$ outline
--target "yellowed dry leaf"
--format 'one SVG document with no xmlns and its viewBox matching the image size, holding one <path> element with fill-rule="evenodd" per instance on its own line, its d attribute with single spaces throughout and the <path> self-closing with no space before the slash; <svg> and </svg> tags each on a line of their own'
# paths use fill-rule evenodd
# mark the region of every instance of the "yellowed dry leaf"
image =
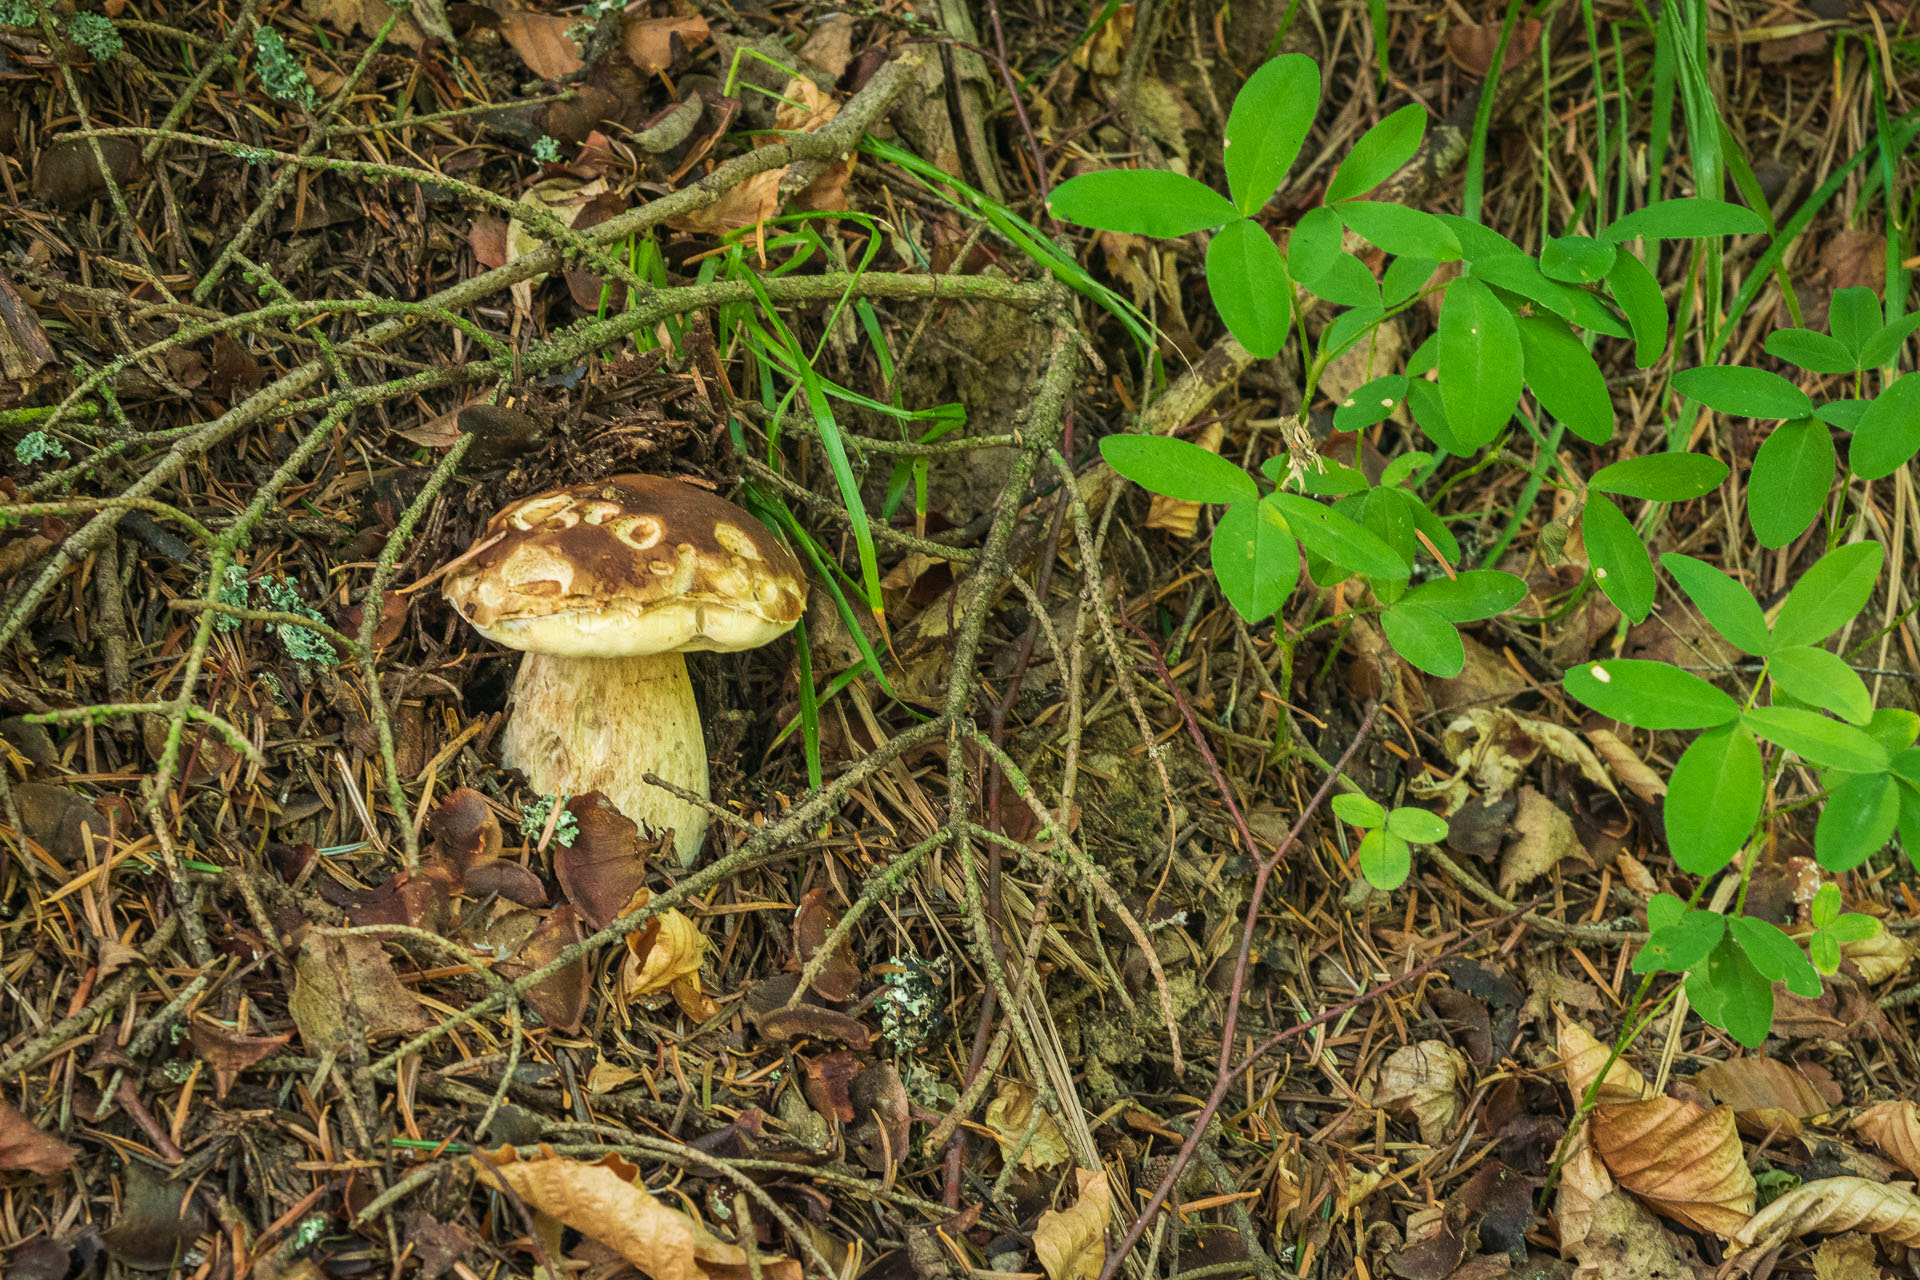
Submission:
<svg viewBox="0 0 1920 1280">
<path fill-rule="evenodd" d="M 1693 1228 L 1728 1236 L 1753 1214 L 1757 1187 L 1747 1165 L 1731 1107 L 1709 1109 L 1687 1102 L 1660 1096 L 1642 1101 L 1600 1106 L 1594 1110 L 1590 1127 L 1593 1145 L 1616 1181 L 1658 1213 Z"/>
<path fill-rule="evenodd" d="M 1611 1048 L 1598 1041 L 1582 1024 L 1559 1014 L 1557 1047 L 1572 1099 L 1577 1105 L 1606 1065 Z M 1623 1058 L 1614 1061 L 1596 1095 L 1598 1103 L 1617 1103 L 1638 1101 L 1653 1097 L 1651 1086 L 1637 1069 Z"/>
<path fill-rule="evenodd" d="M 667 222 L 676 229 L 713 234 L 758 225 L 779 212 L 781 183 L 789 171 L 784 168 L 759 174 L 733 188 L 713 204 Z M 837 116 L 838 104 L 810 80 L 794 76 L 783 89 L 784 99 L 775 114 L 774 129 L 784 132 L 815 132 Z M 852 168 L 852 157 L 832 167 L 795 198 L 805 208 L 835 207 L 832 197 L 843 192 Z"/>
<path fill-rule="evenodd" d="M 1862 1138 L 1920 1179 L 1920 1106 L 1908 1099 L 1878 1103 L 1865 1109 L 1853 1118 L 1851 1126 Z"/>
<path fill-rule="evenodd" d="M 983 1121 L 992 1133 L 1004 1159 L 1010 1155 L 1032 1125 L 1033 1137 L 1017 1160 L 1020 1166 L 1035 1170 L 1065 1165 L 1072 1157 L 1064 1134 L 1055 1118 L 1040 1108 L 1036 1092 L 1020 1082 L 1009 1080 L 1003 1083 L 983 1114 Z"/>
<path fill-rule="evenodd" d="M 606 180 L 599 178 L 583 183 L 579 179 L 563 175 L 536 183 L 520 196 L 521 203 L 554 217 L 563 225 L 571 227 L 589 200 L 608 189 Z M 544 242 L 516 217 L 508 222 L 505 235 L 505 263 L 511 263 L 532 252 Z M 534 288 L 545 278 L 544 273 L 511 285 L 510 293 L 522 313 L 531 311 Z"/>
<path fill-rule="evenodd" d="M 1556 804 L 1531 786 L 1521 788 L 1512 825 L 1517 838 L 1503 851 L 1498 878 L 1501 891 L 1508 894 L 1546 874 L 1563 859 L 1569 856 L 1583 857 L 1585 853 L 1569 816 Z"/>
<path fill-rule="evenodd" d="M 1714 1098 L 1732 1108 L 1740 1125 L 1751 1132 L 1797 1136 L 1803 1131 L 1801 1122 L 1824 1114 L 1832 1108 L 1803 1074 L 1789 1063 L 1764 1058 L 1744 1057 L 1712 1064 L 1694 1077 L 1695 1084 L 1708 1090 Z"/>
<path fill-rule="evenodd" d="M 561 16 L 514 9 L 501 12 L 498 16 L 501 35 L 533 73 L 547 80 L 558 80 L 583 68 L 582 51 L 567 32 L 583 22 L 578 16 Z"/>
<path fill-rule="evenodd" d="M 656 1199 L 641 1183 L 637 1167 L 612 1154 L 594 1163 L 555 1157 L 545 1150 L 537 1157 L 523 1160 L 511 1146 L 494 1153 L 476 1153 L 472 1163 L 483 1182 L 510 1190 L 532 1208 L 545 1213 L 610 1248 L 652 1280 L 736 1280 L 749 1274 L 745 1249 L 714 1237 L 703 1225 Z M 770 1277 L 798 1279 L 798 1264 L 790 1259 L 762 1256 L 762 1271 Z"/>
<path fill-rule="evenodd" d="M 1666 794 L 1667 784 L 1660 774 L 1645 764 L 1634 751 L 1615 734 L 1605 729 L 1594 729 L 1585 733 L 1598 758 L 1613 776 L 1644 803 L 1655 803 Z"/>
<path fill-rule="evenodd" d="M 1096 1280 L 1106 1260 L 1105 1230 L 1110 1216 L 1111 1200 L 1107 1181 L 1103 1172 L 1075 1169 L 1078 1188 L 1074 1204 L 1066 1211 L 1045 1210 L 1031 1238 L 1035 1255 L 1049 1280 Z"/>
<path fill-rule="evenodd" d="M 1595 1207 L 1604 1197 L 1615 1193 L 1615 1183 L 1591 1145 L 1588 1123 L 1583 1122 L 1571 1141 L 1563 1164 L 1555 1202 L 1555 1219 L 1558 1227 L 1560 1251 L 1563 1257 L 1572 1258 L 1586 1240 L 1592 1228 Z"/>
<path fill-rule="evenodd" d="M 1744 1251 L 1765 1252 L 1790 1239 L 1809 1234 L 1835 1234 L 1859 1229 L 1908 1246 L 1920 1245 L 1920 1196 L 1903 1186 L 1854 1177 L 1837 1177 L 1812 1181 L 1778 1198 L 1731 1234 L 1731 1243 Z"/>
<path fill-rule="evenodd" d="M 1893 978 L 1906 970 L 1912 960 L 1913 948 L 1902 938 L 1883 928 L 1873 938 L 1843 942 L 1841 948 L 1843 956 L 1854 964 L 1866 984 L 1875 985 Z"/>
<path fill-rule="evenodd" d="M 1816 1280 L 1881 1280 L 1882 1272 L 1877 1261 L 1877 1249 L 1871 1237 L 1854 1233 L 1850 1233 L 1825 1239 L 1813 1252 L 1808 1260 Z"/>
<path fill-rule="evenodd" d="M 1429 1040 L 1399 1048 L 1380 1067 L 1374 1090 L 1373 1105 L 1395 1112 L 1411 1114 L 1417 1122 L 1422 1141 L 1432 1146 L 1441 1143 L 1459 1118 L 1466 1101 L 1465 1084 L 1471 1076 L 1471 1068 L 1464 1056 L 1444 1041 Z"/>
<path fill-rule="evenodd" d="M 1180 500 L 1156 494 L 1151 499 L 1144 527 L 1169 532 L 1180 538 L 1191 539 L 1195 534 L 1202 503 Z M 1218 455 L 1224 436 L 1224 423 L 1216 420 L 1191 439 L 1192 444 Z"/>
<path fill-rule="evenodd" d="M 698 976 L 707 946 L 706 939 L 694 922 L 676 909 L 671 909 L 655 919 L 659 927 L 630 936 L 630 950 L 621 972 L 622 988 L 629 999 L 668 990 L 681 980 L 691 980 L 698 991 Z"/>
</svg>

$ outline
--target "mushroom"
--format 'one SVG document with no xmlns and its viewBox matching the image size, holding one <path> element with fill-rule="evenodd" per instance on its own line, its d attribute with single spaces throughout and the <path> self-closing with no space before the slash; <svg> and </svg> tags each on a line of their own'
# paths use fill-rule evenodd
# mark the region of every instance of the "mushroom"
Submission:
<svg viewBox="0 0 1920 1280">
<path fill-rule="evenodd" d="M 481 635 L 524 652 L 501 745 L 501 760 L 544 794 L 600 792 L 628 817 L 651 831 L 673 830 L 675 849 L 684 865 L 696 859 L 708 824 L 706 810 L 642 779 L 649 772 L 704 800 L 709 794 L 708 766 L 699 715 L 683 656 L 688 651 L 740 651 L 765 644 L 793 628 L 805 609 L 806 583 L 796 559 L 772 532 L 736 505 L 686 483 L 659 477 L 623 474 L 604 481 L 541 493 L 507 506 L 491 519 L 482 538 L 453 566 L 442 587 L 446 599 Z"/>
</svg>

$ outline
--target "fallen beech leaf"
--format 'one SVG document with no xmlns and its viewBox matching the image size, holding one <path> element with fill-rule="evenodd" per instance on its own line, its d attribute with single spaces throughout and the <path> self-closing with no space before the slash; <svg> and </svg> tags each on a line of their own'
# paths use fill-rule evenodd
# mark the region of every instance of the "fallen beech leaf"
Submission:
<svg viewBox="0 0 1920 1280">
<path fill-rule="evenodd" d="M 1636 753 L 1613 732 L 1603 729 L 1592 729 L 1584 734 L 1592 745 L 1597 757 L 1612 775 L 1644 803 L 1654 804 L 1667 793 L 1667 784 L 1660 774 L 1645 764 Z"/>
<path fill-rule="evenodd" d="M 1853 1118 L 1851 1128 L 1869 1143 L 1920 1179 L 1920 1106 L 1909 1099 L 1879 1103 L 1868 1107 Z"/>
<path fill-rule="evenodd" d="M 506 232 L 507 224 L 505 220 L 491 215 L 478 216 L 468 231 L 469 245 L 479 265 L 492 270 L 505 265 L 507 258 Z"/>
<path fill-rule="evenodd" d="M 708 22 L 702 17 L 695 15 L 687 17 L 669 17 L 646 19 L 626 19 L 622 29 L 622 43 L 627 56 L 642 73 L 655 74 L 668 70 L 674 62 L 676 40 L 682 50 L 703 44 L 710 34 Z"/>
<path fill-rule="evenodd" d="M 983 1114 L 983 1122 L 992 1133 L 1004 1159 L 1009 1157 L 1032 1126 L 1032 1137 L 1017 1159 L 1018 1166 L 1034 1170 L 1056 1167 L 1067 1163 L 1073 1157 L 1064 1134 L 1054 1117 L 1040 1108 L 1037 1092 L 1019 1081 L 1005 1080 Z"/>
<path fill-rule="evenodd" d="M 293 1034 L 247 1036 L 216 1021 L 206 1014 L 196 1014 L 190 1022 L 189 1034 L 195 1050 L 214 1072 L 216 1101 L 224 1101 L 233 1080 L 239 1072 L 271 1055 L 291 1041 Z"/>
<path fill-rule="evenodd" d="M 1437 1146 L 1457 1122 L 1466 1102 L 1465 1083 L 1471 1076 L 1471 1068 L 1464 1056 L 1444 1041 L 1429 1040 L 1397 1049 L 1380 1067 L 1373 1096 L 1374 1105 L 1390 1111 L 1411 1114 L 1416 1120 L 1423 1142 Z"/>
<path fill-rule="evenodd" d="M 1707 1108 L 1663 1096 L 1641 1101 L 1595 1107 L 1591 1123 L 1592 1144 L 1617 1182 L 1656 1212 L 1696 1229 L 1727 1236 L 1752 1216 L 1757 1187 L 1747 1165 L 1731 1107 Z"/>
<path fill-rule="evenodd" d="M 1806 1077 L 1789 1063 L 1765 1058 L 1743 1057 L 1709 1065 L 1692 1079 L 1695 1084 L 1708 1090 L 1716 1100 L 1732 1108 L 1742 1127 L 1760 1136 L 1774 1131 L 1787 1136 L 1798 1136 L 1802 1130 L 1801 1122 L 1824 1114 L 1831 1109 Z"/>
<path fill-rule="evenodd" d="M 1441 737 L 1444 753 L 1492 800 L 1511 790 L 1543 751 L 1576 768 L 1593 784 L 1611 792 L 1616 789 L 1591 748 L 1570 730 L 1547 721 L 1516 714 L 1504 708 L 1471 707 L 1448 724 Z"/>
<path fill-rule="evenodd" d="M 645 904 L 633 902 L 637 893 L 643 892 L 646 862 L 638 843 L 638 827 L 598 792 L 573 797 L 565 807 L 578 824 L 572 846 L 552 845 L 553 870 L 565 896 L 592 929 L 601 929 L 625 911 Z"/>
<path fill-rule="evenodd" d="M 559 80 L 583 67 L 580 47 L 568 33 L 571 28 L 582 23 L 577 16 L 559 16 L 514 9 L 498 13 L 498 24 L 501 34 L 530 70 L 544 79 Z"/>
<path fill-rule="evenodd" d="M 1874 937 L 1840 943 L 1843 958 L 1853 963 L 1865 985 L 1873 986 L 1898 976 L 1908 968 L 1913 956 L 1913 948 L 1907 941 L 1883 927 Z"/>
<path fill-rule="evenodd" d="M 1110 1190 L 1104 1172 L 1076 1169 L 1074 1173 L 1078 1188 L 1074 1204 L 1065 1211 L 1043 1210 L 1032 1237 L 1033 1252 L 1049 1280 L 1096 1280 L 1106 1260 L 1105 1233 L 1111 1210 Z"/>
<path fill-rule="evenodd" d="M 1446 32 L 1445 45 L 1448 54 L 1464 72 L 1478 78 L 1486 78 L 1499 43 L 1500 24 L 1483 25 L 1455 25 Z M 1525 63 L 1538 43 L 1542 28 L 1539 20 L 1530 18 L 1516 24 L 1502 57 L 1502 72 L 1508 72 Z"/>
<path fill-rule="evenodd" d="M 1513 824 L 1516 837 L 1503 853 L 1498 878 L 1501 892 L 1507 894 L 1546 874 L 1567 856 L 1584 856 L 1584 851 L 1570 818 L 1559 806 L 1531 786 L 1520 788 Z"/>
<path fill-rule="evenodd" d="M 713 234 L 759 225 L 780 211 L 782 185 L 790 172 L 786 167 L 755 175 L 724 194 L 717 202 L 680 217 L 668 219 L 668 225 L 680 230 Z M 837 116 L 838 104 L 804 76 L 789 79 L 781 94 L 785 100 L 775 111 L 774 133 L 766 141 L 776 141 L 781 133 L 816 132 Z M 806 209 L 838 208 L 854 163 L 852 155 L 830 167 L 794 197 L 795 204 Z"/>
<path fill-rule="evenodd" d="M 861 1070 L 860 1059 L 851 1050 L 837 1050 L 812 1058 L 802 1057 L 804 1076 L 801 1083 L 803 1092 L 815 1110 L 844 1124 L 851 1124 L 855 1118 L 855 1111 L 850 1092 L 851 1083 Z"/>
<path fill-rule="evenodd" d="M 1582 1122 L 1570 1143 L 1562 1165 L 1554 1209 L 1562 1257 L 1573 1257 L 1591 1232 L 1595 1207 L 1603 1197 L 1616 1194 L 1615 1183 L 1591 1145 L 1588 1123 Z"/>
<path fill-rule="evenodd" d="M 1817 1247 L 1808 1260 L 1816 1280 L 1880 1280 L 1883 1274 L 1877 1262 L 1878 1251 L 1871 1237 L 1855 1233 L 1829 1237 Z"/>
<path fill-rule="evenodd" d="M 523 1161 L 511 1146 L 494 1153 L 475 1153 L 474 1165 L 483 1182 L 509 1189 L 528 1204 L 608 1247 L 652 1280 L 742 1280 L 750 1273 L 745 1249 L 718 1239 L 700 1223 L 656 1199 L 639 1181 L 639 1168 L 612 1154 L 592 1163 L 555 1157 L 549 1154 Z M 762 1255 L 762 1273 L 771 1280 L 799 1280 L 798 1264 L 784 1257 Z"/>
<path fill-rule="evenodd" d="M 0 1170 L 33 1172 L 49 1178 L 73 1166 L 77 1152 L 65 1143 L 34 1126 L 25 1115 L 4 1101 L 0 1101 Z"/>
<path fill-rule="evenodd" d="M 374 1038 L 420 1032 L 433 1024 L 412 993 L 401 982 L 377 939 L 363 935 L 330 936 L 310 935 L 295 958 L 296 987 L 289 999 L 289 1010 L 311 1054 L 340 1049 L 355 1022 L 347 1016 L 351 1007 L 367 1036 Z"/>
<path fill-rule="evenodd" d="M 1680 1252 L 1671 1233 L 1639 1202 L 1617 1188 L 1600 1197 L 1592 1206 L 1586 1235 L 1566 1252 L 1578 1263 L 1577 1280 L 1702 1280 L 1702 1271 Z"/>
<path fill-rule="evenodd" d="M 350 33 L 357 27 L 361 35 L 374 36 L 386 24 L 394 9 L 384 0 L 302 0 L 301 9 L 305 16 L 316 21 L 323 21 Z M 421 24 L 408 14 L 402 13 L 387 36 L 390 42 L 401 44 L 410 49 L 418 49 L 427 35 Z"/>
<path fill-rule="evenodd" d="M 1920 1197 L 1907 1187 L 1854 1177 L 1834 1177 L 1806 1183 L 1769 1204 L 1731 1234 L 1731 1243 L 1743 1251 L 1765 1252 L 1792 1238 L 1811 1233 L 1834 1234 L 1859 1229 L 1908 1246 L 1920 1245 Z"/>
<path fill-rule="evenodd" d="M 707 943 L 694 922 L 676 909 L 671 909 L 648 921 L 646 927 L 627 937 L 629 955 L 621 970 L 622 989 L 629 999 L 668 990 L 676 981 L 691 980 L 696 986 Z"/>
</svg>

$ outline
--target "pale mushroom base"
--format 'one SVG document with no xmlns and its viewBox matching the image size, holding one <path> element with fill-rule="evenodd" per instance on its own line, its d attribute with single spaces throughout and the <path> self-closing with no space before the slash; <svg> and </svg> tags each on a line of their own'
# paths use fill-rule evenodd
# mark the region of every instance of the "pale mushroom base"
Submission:
<svg viewBox="0 0 1920 1280">
<path fill-rule="evenodd" d="M 646 831 L 674 830 L 674 848 L 683 866 L 697 859 L 709 821 L 706 811 L 643 780 L 648 772 L 704 799 L 709 795 L 708 766 L 699 714 L 682 653 L 623 658 L 575 658 L 527 652 L 517 675 L 509 720 L 501 741 L 501 763 L 523 773 L 532 787 L 541 793 L 576 795 L 597 790 Z"/>
</svg>

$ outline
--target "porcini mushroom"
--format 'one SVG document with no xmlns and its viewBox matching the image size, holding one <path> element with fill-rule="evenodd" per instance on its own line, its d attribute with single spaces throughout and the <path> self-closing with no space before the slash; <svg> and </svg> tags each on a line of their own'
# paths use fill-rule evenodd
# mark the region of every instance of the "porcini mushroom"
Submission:
<svg viewBox="0 0 1920 1280">
<path fill-rule="evenodd" d="M 740 651 L 765 644 L 791 629 L 803 613 L 807 587 L 798 562 L 773 533 L 739 507 L 692 485 L 660 477 L 623 474 L 604 481 L 541 493 L 510 505 L 491 518 L 484 535 L 447 576 L 442 593 L 465 620 L 486 637 L 524 652 L 501 745 L 502 764 L 522 771 L 533 788 L 545 793 L 601 792 L 629 818 L 653 831 L 674 830 L 674 847 L 684 865 L 696 859 L 709 821 L 704 809 L 642 780 L 648 772 L 704 799 L 709 795 L 708 763 L 698 711 L 683 655 L 690 651 Z"/>
</svg>

